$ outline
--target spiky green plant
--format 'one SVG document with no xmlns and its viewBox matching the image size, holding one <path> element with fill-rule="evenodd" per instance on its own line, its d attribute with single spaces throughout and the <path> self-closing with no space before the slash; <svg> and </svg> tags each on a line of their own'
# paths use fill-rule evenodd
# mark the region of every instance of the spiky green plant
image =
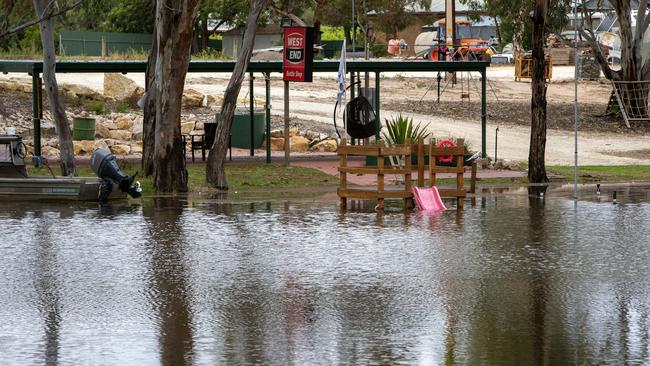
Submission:
<svg viewBox="0 0 650 366">
<path fill-rule="evenodd" d="M 427 130 L 429 123 L 423 126 L 421 124 L 414 126 L 412 117 L 405 117 L 400 112 L 397 116 L 390 119 L 385 119 L 386 126 L 386 132 L 382 133 L 383 137 L 389 145 L 404 144 L 408 138 L 414 144 L 421 138 L 426 139 L 431 135 Z"/>
</svg>

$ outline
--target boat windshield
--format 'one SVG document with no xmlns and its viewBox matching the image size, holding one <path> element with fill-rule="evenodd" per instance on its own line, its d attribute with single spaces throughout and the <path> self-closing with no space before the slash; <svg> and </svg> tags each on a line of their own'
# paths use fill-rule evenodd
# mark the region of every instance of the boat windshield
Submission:
<svg viewBox="0 0 650 366">
<path fill-rule="evenodd" d="M 0 144 L 0 163 L 11 163 L 12 161 L 12 155 L 11 144 Z"/>
<path fill-rule="evenodd" d="M 471 39 L 472 37 L 471 28 L 470 24 L 466 24 L 462 23 L 464 24 L 456 24 L 455 32 L 456 34 L 456 39 L 460 40 L 467 39 Z M 443 40 L 447 38 L 445 34 L 446 30 L 444 26 L 439 26 L 440 35 L 439 39 Z"/>
</svg>

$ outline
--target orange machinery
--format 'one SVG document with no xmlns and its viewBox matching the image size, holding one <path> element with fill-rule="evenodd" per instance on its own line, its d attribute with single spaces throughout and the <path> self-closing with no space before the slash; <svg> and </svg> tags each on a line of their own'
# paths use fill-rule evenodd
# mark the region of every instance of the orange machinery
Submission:
<svg viewBox="0 0 650 366">
<path fill-rule="evenodd" d="M 435 61 L 443 60 L 466 61 L 473 61 L 488 60 L 492 52 L 486 41 L 481 39 L 472 37 L 471 27 L 472 23 L 468 20 L 455 20 L 455 34 L 456 38 L 453 52 L 449 52 L 446 42 L 445 29 L 446 22 L 444 18 L 434 23 L 435 24 L 426 31 L 419 34 L 415 41 L 415 49 L 416 55 Z"/>
</svg>

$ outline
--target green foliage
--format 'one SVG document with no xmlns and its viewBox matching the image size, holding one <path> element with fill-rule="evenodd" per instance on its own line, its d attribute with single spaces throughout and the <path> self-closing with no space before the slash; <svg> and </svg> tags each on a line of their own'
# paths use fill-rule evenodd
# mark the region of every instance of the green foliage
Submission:
<svg viewBox="0 0 650 366">
<path fill-rule="evenodd" d="M 272 164 L 250 163 L 246 164 L 226 165 L 226 176 L 232 191 L 276 190 L 271 194 L 275 197 L 278 191 L 309 188 L 331 187 L 338 185 L 338 178 L 313 168 L 295 167 L 288 167 Z M 215 191 L 206 183 L 205 164 L 187 164 L 188 176 L 188 187 L 191 193 Z M 140 174 L 135 179 L 141 183 L 143 197 L 155 195 L 155 191 L 151 177 L 145 177 Z M 141 170 L 140 164 L 123 159 L 118 159 L 118 164 L 123 172 L 130 176 Z M 77 169 L 79 176 L 96 176 L 88 164 L 78 164 Z M 29 167 L 28 174 L 32 176 L 50 176 L 48 169 Z"/>
<path fill-rule="evenodd" d="M 153 33 L 155 20 L 155 3 L 148 0 L 112 0 L 113 4 L 101 23 L 101 30 L 108 31 L 131 33 Z"/>
<path fill-rule="evenodd" d="M 115 112 L 120 113 L 126 113 L 128 112 L 130 108 L 129 107 L 126 103 L 122 102 L 117 102 L 117 103 L 114 108 Z"/>
<path fill-rule="evenodd" d="M 35 26 L 25 29 L 23 34 L 23 38 L 18 42 L 18 48 L 24 52 L 31 53 L 38 53 L 42 51 L 42 47 L 40 33 L 40 29 Z M 55 34 L 55 40 L 59 39 Z"/>
<path fill-rule="evenodd" d="M 212 48 L 208 48 L 199 52 L 192 54 L 192 59 L 211 60 L 224 59 L 228 59 L 222 53 Z"/>
<path fill-rule="evenodd" d="M 532 34 L 532 21 L 529 15 L 533 10 L 535 0 L 494 0 L 490 1 L 474 0 L 459 0 L 463 3 L 468 5 L 472 11 L 474 19 L 480 14 L 485 14 L 499 19 L 499 27 L 502 45 L 514 42 L 520 34 L 521 47 L 524 49 L 530 49 Z M 569 13 L 571 0 L 551 0 L 546 21 L 546 33 L 560 33 L 566 25 L 568 21 L 567 14 Z"/>
<path fill-rule="evenodd" d="M 375 57 L 384 57 L 389 56 L 389 54 L 387 50 L 387 44 L 377 43 L 370 45 L 370 50 L 374 56 Z"/>
<path fill-rule="evenodd" d="M 345 33 L 343 27 L 327 26 L 321 26 L 321 40 L 324 41 L 341 40 L 345 39 Z"/>
<path fill-rule="evenodd" d="M 339 41 L 345 39 L 345 31 L 343 27 L 337 26 L 329 26 L 325 25 L 321 27 L 321 34 L 322 32 L 321 39 L 323 41 L 334 41 L 332 40 Z M 357 30 L 356 40 L 360 40 L 363 39 L 363 34 L 361 30 Z"/>
<path fill-rule="evenodd" d="M 105 105 L 102 101 L 91 100 L 87 102 L 87 108 L 88 108 L 93 112 L 98 115 L 103 115 L 107 113 L 107 110 Z"/>
<path fill-rule="evenodd" d="M 401 113 L 395 118 L 385 119 L 387 133 L 383 132 L 382 134 L 387 143 L 393 145 L 400 144 L 404 144 L 407 140 L 411 140 L 411 142 L 415 142 L 421 138 L 425 139 L 429 137 L 430 133 L 426 130 L 429 125 L 429 123 L 423 126 L 421 125 L 414 126 L 412 117 L 404 117 Z"/>
<path fill-rule="evenodd" d="M 105 20 L 107 15 L 112 11 L 114 7 L 118 6 L 118 1 L 112 0 L 84 0 L 80 5 L 80 6 L 65 14 L 54 22 L 56 23 L 60 23 L 65 30 L 89 30 L 98 31 L 104 29 L 100 27 Z"/>
<path fill-rule="evenodd" d="M 369 10 L 373 10 L 377 15 L 374 22 L 377 29 L 386 34 L 388 38 L 395 38 L 398 32 L 404 29 L 410 25 L 415 21 L 415 17 L 411 9 L 419 7 L 426 8 L 430 7 L 432 0 L 369 0 Z"/>
</svg>

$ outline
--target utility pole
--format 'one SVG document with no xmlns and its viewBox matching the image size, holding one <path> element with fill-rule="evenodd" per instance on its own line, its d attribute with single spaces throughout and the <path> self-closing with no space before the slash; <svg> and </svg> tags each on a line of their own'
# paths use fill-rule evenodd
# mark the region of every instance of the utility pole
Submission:
<svg viewBox="0 0 650 366">
<path fill-rule="evenodd" d="M 446 38 L 446 43 L 449 48 L 453 48 L 455 45 L 456 36 L 455 31 L 455 0 L 446 0 L 445 9 L 445 24 L 446 32 L 445 30 Z"/>
</svg>

